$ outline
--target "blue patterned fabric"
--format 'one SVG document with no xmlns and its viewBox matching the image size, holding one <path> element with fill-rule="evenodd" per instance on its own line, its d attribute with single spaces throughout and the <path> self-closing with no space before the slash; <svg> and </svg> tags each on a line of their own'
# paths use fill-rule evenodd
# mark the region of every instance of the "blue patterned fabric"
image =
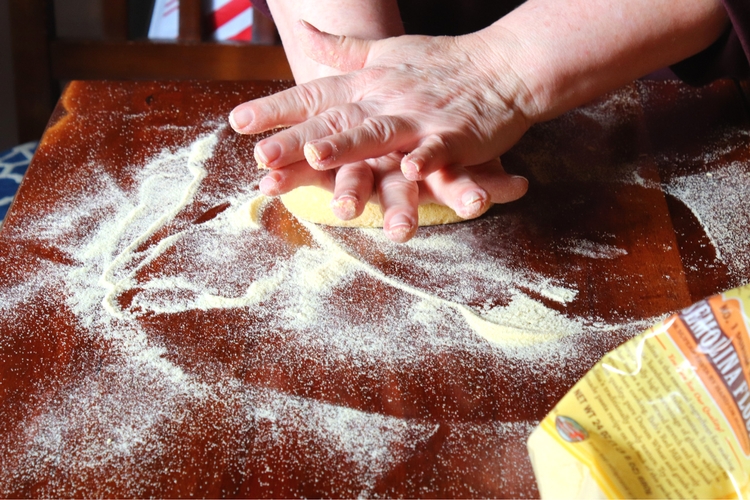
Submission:
<svg viewBox="0 0 750 500">
<path fill-rule="evenodd" d="M 39 142 L 30 142 L 15 147 L 7 151 L 0 152 L 0 223 L 4 219 L 36 149 Z"/>
</svg>

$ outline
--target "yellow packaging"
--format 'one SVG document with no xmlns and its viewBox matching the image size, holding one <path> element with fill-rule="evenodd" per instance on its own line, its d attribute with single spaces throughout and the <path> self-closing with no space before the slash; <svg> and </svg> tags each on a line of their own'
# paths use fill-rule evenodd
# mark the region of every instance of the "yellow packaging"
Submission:
<svg viewBox="0 0 750 500">
<path fill-rule="evenodd" d="M 749 332 L 750 284 L 699 302 L 658 324 L 609 353 L 582 378 L 539 425 L 529 438 L 528 448 L 542 498 L 750 498 L 750 337 Z"/>
</svg>

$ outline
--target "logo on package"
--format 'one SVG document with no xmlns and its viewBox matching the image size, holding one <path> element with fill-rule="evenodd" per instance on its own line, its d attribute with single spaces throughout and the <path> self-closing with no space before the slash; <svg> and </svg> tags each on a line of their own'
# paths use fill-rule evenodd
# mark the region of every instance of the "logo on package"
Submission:
<svg viewBox="0 0 750 500">
<path fill-rule="evenodd" d="M 555 426 L 558 433 L 565 441 L 573 443 L 583 441 L 588 438 L 588 433 L 580 424 L 570 417 L 562 416 L 557 416 L 555 420 Z"/>
</svg>

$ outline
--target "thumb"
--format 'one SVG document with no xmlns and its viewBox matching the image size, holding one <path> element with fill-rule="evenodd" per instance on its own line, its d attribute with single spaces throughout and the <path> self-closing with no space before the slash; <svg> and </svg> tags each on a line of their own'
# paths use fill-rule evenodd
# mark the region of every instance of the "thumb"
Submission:
<svg viewBox="0 0 750 500">
<path fill-rule="evenodd" d="M 333 35 L 319 30 L 304 20 L 300 20 L 295 27 L 296 34 L 307 56 L 318 63 L 331 67 L 343 72 L 347 72 L 362 69 L 365 65 L 372 41 L 353 37 Z"/>
</svg>

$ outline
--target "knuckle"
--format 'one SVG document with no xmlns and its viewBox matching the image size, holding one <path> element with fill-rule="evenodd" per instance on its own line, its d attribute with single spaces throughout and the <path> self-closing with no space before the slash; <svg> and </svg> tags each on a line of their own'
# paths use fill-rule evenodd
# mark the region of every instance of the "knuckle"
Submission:
<svg viewBox="0 0 750 500">
<path fill-rule="evenodd" d="M 365 132 L 373 138 L 383 143 L 389 143 L 393 141 L 397 134 L 397 126 L 394 119 L 387 117 L 370 117 L 364 120 L 363 125 Z"/>
<path fill-rule="evenodd" d="M 436 186 L 444 186 L 450 184 L 454 179 L 452 173 L 449 169 L 445 168 L 438 168 L 430 174 L 430 180 L 431 185 Z"/>
<path fill-rule="evenodd" d="M 410 198 L 418 196 L 418 185 L 414 182 L 393 176 L 382 180 L 380 184 L 380 190 L 384 193 L 396 193 L 398 192 Z"/>
<path fill-rule="evenodd" d="M 349 128 L 350 121 L 348 115 L 344 110 L 337 108 L 332 108 L 319 115 L 323 127 L 327 129 L 329 133 L 338 133 Z"/>
<path fill-rule="evenodd" d="M 371 66 L 363 69 L 357 72 L 356 77 L 358 79 L 360 84 L 366 85 L 382 79 L 388 75 L 388 68 L 381 66 Z"/>
<path fill-rule="evenodd" d="M 314 85 L 300 85 L 295 88 L 294 96 L 297 102 L 295 104 L 306 110 L 314 112 L 317 110 L 323 100 L 323 97 L 319 88 Z"/>
<path fill-rule="evenodd" d="M 294 127 L 289 129 L 282 134 L 279 134 L 282 143 L 290 149 L 298 149 L 303 147 L 307 140 L 305 133 L 297 127 Z"/>
<path fill-rule="evenodd" d="M 430 149 L 434 152 L 442 152 L 450 150 L 451 145 L 451 141 L 448 137 L 443 134 L 436 134 L 431 138 Z"/>
<path fill-rule="evenodd" d="M 429 137 L 420 147 L 420 154 L 426 164 L 429 164 L 431 169 L 442 166 L 450 162 L 451 141 L 446 137 L 441 134 L 436 134 Z"/>
<path fill-rule="evenodd" d="M 358 165 L 356 166 L 351 166 L 346 169 L 342 169 L 342 171 L 346 176 L 349 179 L 355 184 L 359 184 L 368 183 L 371 185 L 373 181 L 373 175 L 372 171 L 368 166 L 364 165 L 360 166 Z"/>
</svg>

